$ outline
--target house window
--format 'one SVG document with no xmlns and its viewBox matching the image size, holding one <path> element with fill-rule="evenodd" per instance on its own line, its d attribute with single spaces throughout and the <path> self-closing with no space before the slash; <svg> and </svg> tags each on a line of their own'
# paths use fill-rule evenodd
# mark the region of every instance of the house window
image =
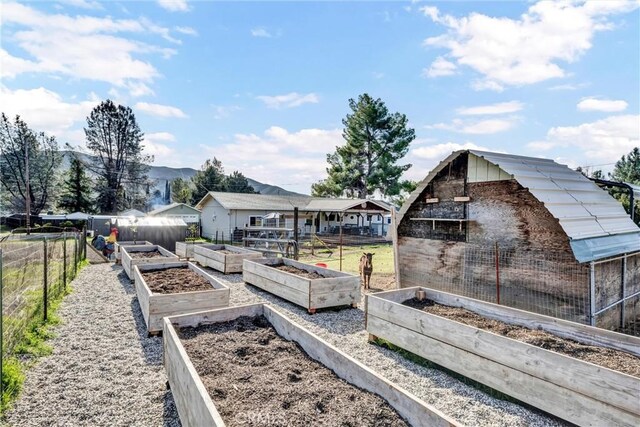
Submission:
<svg viewBox="0 0 640 427">
<path fill-rule="evenodd" d="M 249 226 L 256 227 L 258 227 L 262 226 L 262 217 L 260 216 L 250 216 L 249 219 Z"/>
<path fill-rule="evenodd" d="M 334 213 L 330 213 L 328 217 L 328 221 L 335 221 L 336 219 L 336 215 Z"/>
<path fill-rule="evenodd" d="M 367 221 L 370 221 L 368 222 L 372 221 L 372 215 L 367 215 Z"/>
<path fill-rule="evenodd" d="M 387 224 L 391 224 L 391 218 L 389 218 L 391 217 L 387 218 Z"/>
</svg>

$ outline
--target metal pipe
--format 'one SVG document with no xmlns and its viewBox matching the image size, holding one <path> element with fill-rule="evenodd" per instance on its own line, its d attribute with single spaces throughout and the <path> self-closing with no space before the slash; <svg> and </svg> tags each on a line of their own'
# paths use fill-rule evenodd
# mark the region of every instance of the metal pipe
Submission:
<svg viewBox="0 0 640 427">
<path fill-rule="evenodd" d="M 596 178 L 587 178 L 598 184 L 605 186 L 610 186 L 622 188 L 626 189 L 629 193 L 630 207 L 630 217 L 633 222 L 635 215 L 635 198 L 634 191 L 632 187 L 626 183 L 613 181 L 604 180 Z"/>
<path fill-rule="evenodd" d="M 496 280 L 496 300 L 497 304 L 500 304 L 500 282 L 499 261 L 499 249 L 498 242 L 495 242 L 495 258 Z"/>
<path fill-rule="evenodd" d="M 625 302 L 630 299 L 640 296 L 640 291 L 637 292 L 609 305 L 596 312 L 595 315 L 598 315 L 611 308 L 617 305 Z"/>
</svg>

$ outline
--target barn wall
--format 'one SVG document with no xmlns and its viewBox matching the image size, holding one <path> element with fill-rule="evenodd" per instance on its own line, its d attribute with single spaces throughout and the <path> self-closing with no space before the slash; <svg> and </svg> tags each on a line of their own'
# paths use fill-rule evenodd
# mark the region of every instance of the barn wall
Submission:
<svg viewBox="0 0 640 427">
<path fill-rule="evenodd" d="M 623 278 L 624 280 L 624 297 L 629 297 L 640 292 L 640 254 L 635 254 L 624 259 L 616 259 L 609 261 L 595 264 L 594 268 L 595 278 L 595 307 L 597 312 L 621 300 L 623 295 Z M 640 296 L 627 300 L 624 304 L 624 318 L 621 304 L 613 306 L 602 313 L 596 316 L 596 326 L 609 329 L 622 329 L 627 328 L 631 325 L 636 328 L 640 327 Z"/>
<path fill-rule="evenodd" d="M 493 302 L 497 302 L 496 254 L 500 286 L 500 302 L 514 307 L 586 323 L 589 317 L 589 267 L 578 264 L 572 254 L 568 238 L 557 221 L 530 192 L 497 168 L 491 169 L 466 155 L 462 155 L 438 173 L 406 212 L 399 225 L 397 242 L 399 282 L 402 287 L 421 285 Z M 433 218 L 464 219 L 469 221 L 435 222 L 435 228 L 431 221 L 415 221 L 410 218 Z M 470 202 L 454 202 L 453 197 L 469 196 Z M 474 167 L 472 180 L 467 179 L 469 164 Z M 428 198 L 438 198 L 438 203 L 427 203 Z"/>
</svg>

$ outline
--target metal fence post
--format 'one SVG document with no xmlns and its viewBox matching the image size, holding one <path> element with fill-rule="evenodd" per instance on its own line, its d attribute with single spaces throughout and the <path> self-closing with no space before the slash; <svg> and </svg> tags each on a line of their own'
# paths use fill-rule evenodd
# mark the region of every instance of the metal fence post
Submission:
<svg viewBox="0 0 640 427">
<path fill-rule="evenodd" d="M 43 315 L 45 323 L 47 320 L 48 292 L 48 264 L 47 257 L 48 259 L 47 252 L 47 241 L 46 236 L 43 241 L 44 253 L 44 275 L 43 298 Z"/>
<path fill-rule="evenodd" d="M 74 237 L 74 266 L 73 271 L 74 269 L 74 274 L 73 276 L 75 280 L 75 278 L 77 274 L 78 254 L 78 239 L 77 232 Z"/>
<path fill-rule="evenodd" d="M 67 255 L 66 240 L 67 242 L 66 236 L 66 232 L 63 232 L 63 285 L 66 292 L 67 284 Z"/>
</svg>

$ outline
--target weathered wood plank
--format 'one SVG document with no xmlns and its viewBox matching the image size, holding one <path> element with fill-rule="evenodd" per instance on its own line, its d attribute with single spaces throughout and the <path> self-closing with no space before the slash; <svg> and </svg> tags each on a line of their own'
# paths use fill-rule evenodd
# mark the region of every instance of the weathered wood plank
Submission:
<svg viewBox="0 0 640 427">
<path fill-rule="evenodd" d="M 605 402 L 631 412 L 640 410 L 638 403 L 640 399 L 640 379 L 557 353 L 457 322 L 434 315 L 373 296 L 368 303 L 368 314 L 391 323 L 483 357 L 541 379 Z"/>
<path fill-rule="evenodd" d="M 262 253 L 244 248 L 230 245 L 224 245 L 204 244 L 194 248 L 194 257 L 196 261 L 202 265 L 206 266 L 226 274 L 242 272 L 242 260 L 247 259 L 258 260 L 262 258 Z M 222 253 L 223 250 L 234 253 Z"/>
<path fill-rule="evenodd" d="M 637 426 L 640 419 L 633 414 L 605 403 L 574 392 L 485 358 L 391 323 L 372 315 L 367 316 L 367 329 L 369 333 L 392 343 L 404 349 L 493 388 L 559 417 L 581 426 L 594 426 L 611 425 L 628 427 Z"/>
<path fill-rule="evenodd" d="M 516 325 L 534 329 L 539 328 L 556 335 L 590 345 L 597 345 L 614 349 L 625 351 L 640 357 L 640 338 L 633 336 L 610 331 L 535 313 L 477 300 L 427 288 L 422 288 L 427 293 L 427 297 L 439 303 L 455 307 L 463 307 L 487 317 Z"/>
<path fill-rule="evenodd" d="M 188 427 L 199 427 L 206 426 L 223 427 L 225 424 L 209 396 L 205 387 L 196 371 L 179 339 L 175 330 L 169 321 L 165 319 L 163 327 L 163 360 L 165 369 L 182 426 Z"/>
<path fill-rule="evenodd" d="M 134 279 L 133 271 L 133 267 L 137 265 L 153 263 L 171 262 L 175 261 L 179 262 L 179 257 L 162 247 L 157 245 L 137 245 L 135 246 L 121 246 L 123 268 L 129 279 Z M 156 251 L 160 252 L 161 256 L 151 258 L 133 259 L 130 255 L 130 253 L 141 252 L 151 252 Z"/>
<path fill-rule="evenodd" d="M 283 338 L 298 342 L 309 356 L 323 364 L 349 383 L 379 395 L 414 426 L 460 426 L 457 422 L 384 378 L 307 330 L 299 326 L 266 304 L 254 304 L 166 318 L 164 322 L 165 350 L 164 363 L 181 421 L 186 426 L 224 425 L 225 421 L 221 420 L 213 402 L 206 391 L 176 334 L 175 327 L 200 325 L 233 320 L 242 316 L 252 316 L 264 314 L 277 331 Z M 174 358 L 183 358 L 175 362 Z"/>
<path fill-rule="evenodd" d="M 243 282 L 250 284 L 293 303 L 309 309 L 309 296 L 308 292 L 304 292 L 285 283 L 281 283 L 263 276 L 259 274 L 251 272 L 245 269 L 243 272 Z"/>
<path fill-rule="evenodd" d="M 146 264 L 133 266 L 136 278 L 135 286 L 143 316 L 149 333 L 157 332 L 162 330 L 162 321 L 164 317 L 213 309 L 229 306 L 230 289 L 211 275 L 189 262 L 181 261 L 167 265 L 163 264 Z M 142 275 L 144 271 L 156 270 L 164 268 L 178 268 L 187 267 L 192 271 L 208 280 L 211 285 L 211 290 L 165 294 L 152 293 Z"/>
</svg>

